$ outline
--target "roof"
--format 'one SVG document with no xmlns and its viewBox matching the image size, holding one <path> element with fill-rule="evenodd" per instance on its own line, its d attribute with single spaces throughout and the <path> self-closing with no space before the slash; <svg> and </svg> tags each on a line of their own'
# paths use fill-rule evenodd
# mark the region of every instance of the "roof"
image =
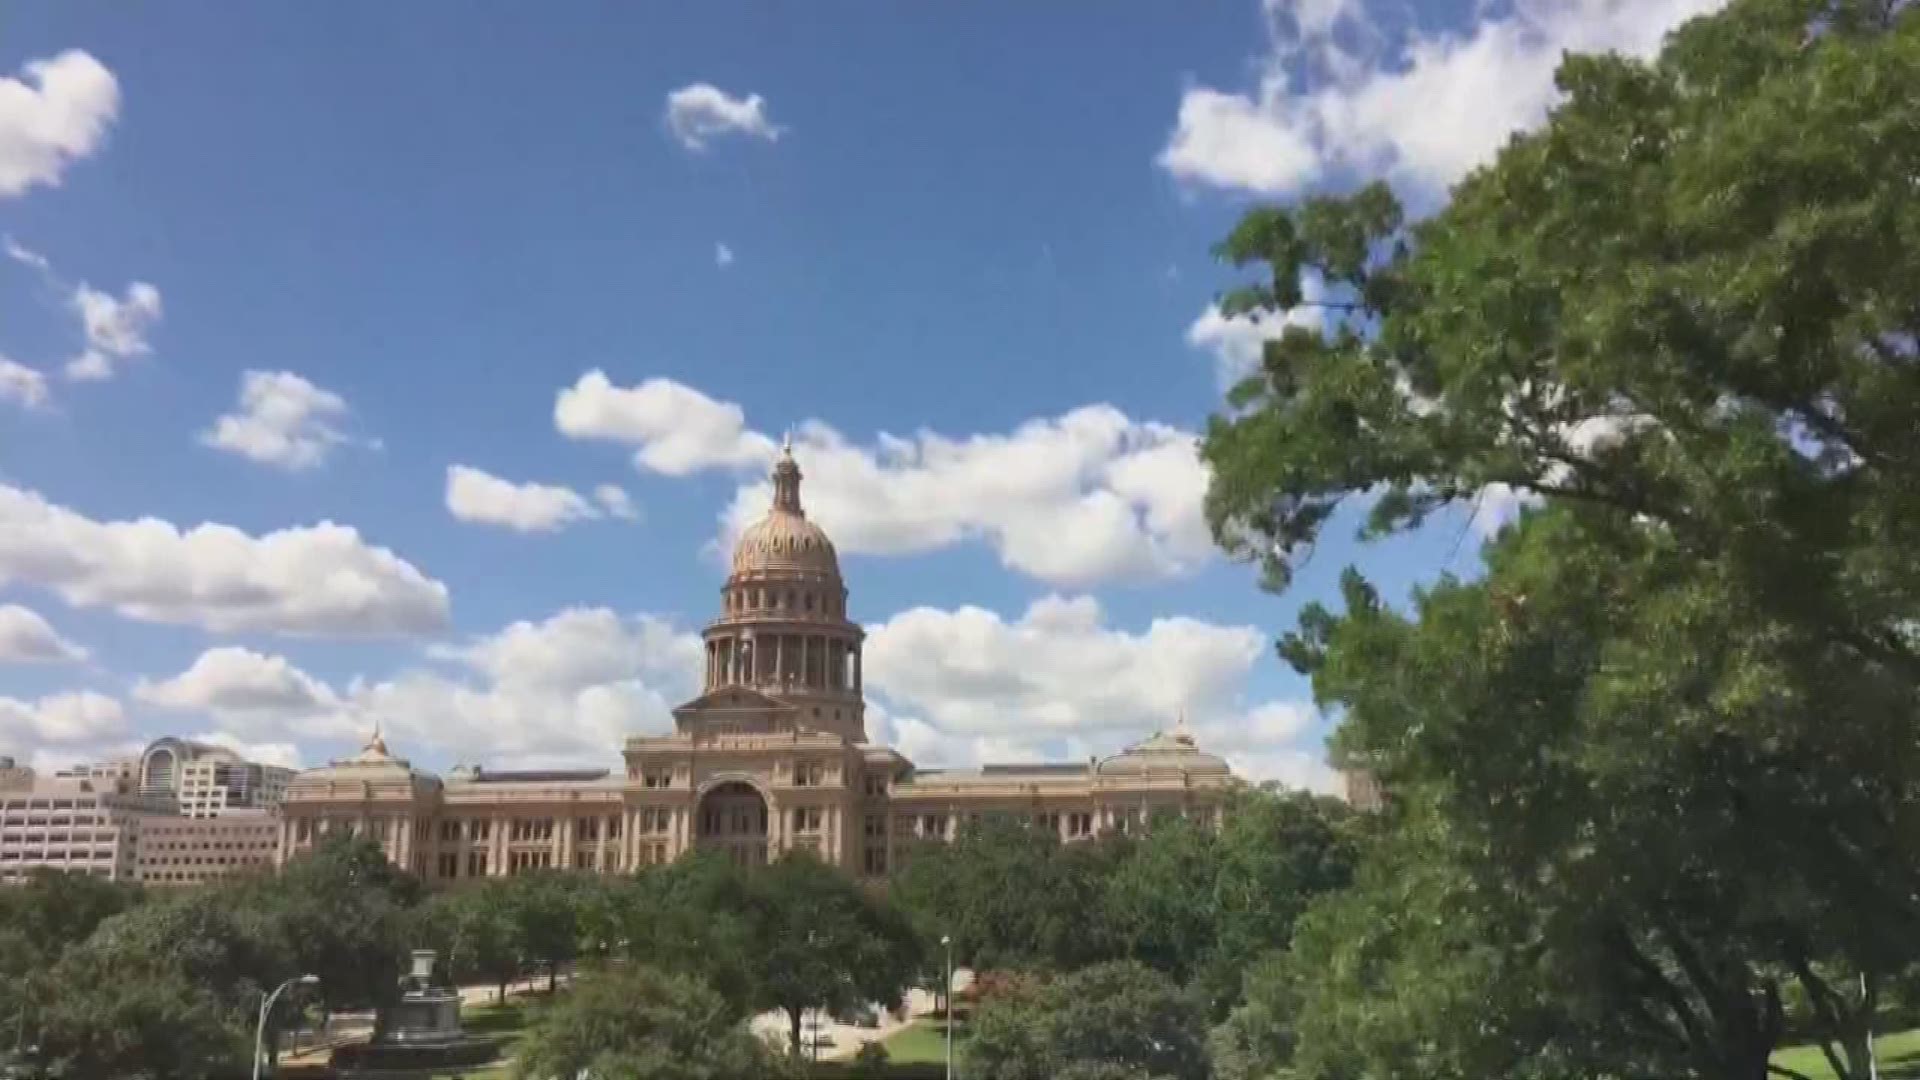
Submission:
<svg viewBox="0 0 1920 1080">
<path fill-rule="evenodd" d="M 1101 776 L 1232 776 L 1231 767 L 1217 755 L 1201 751 L 1183 721 L 1172 734 L 1158 733 L 1148 739 L 1126 748 L 1122 753 L 1099 761 L 1095 769 Z"/>
<path fill-rule="evenodd" d="M 596 769 L 574 770 L 555 769 L 549 770 L 478 771 L 468 782 L 485 784 L 490 783 L 535 782 L 541 783 L 562 782 L 587 782 L 605 779 L 611 772 L 606 769 Z"/>
</svg>

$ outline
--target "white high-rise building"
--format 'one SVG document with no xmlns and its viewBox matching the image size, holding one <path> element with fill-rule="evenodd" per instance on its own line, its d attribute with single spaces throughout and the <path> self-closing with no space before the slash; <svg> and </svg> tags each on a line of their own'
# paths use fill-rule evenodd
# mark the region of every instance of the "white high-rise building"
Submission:
<svg viewBox="0 0 1920 1080">
<path fill-rule="evenodd" d="M 248 761 L 229 748 L 166 736 L 150 744 L 137 759 L 135 782 L 141 794 L 170 796 L 178 803 L 180 814 L 195 818 L 213 817 L 234 809 L 260 810 L 277 806 L 295 772 L 291 769 Z"/>
</svg>

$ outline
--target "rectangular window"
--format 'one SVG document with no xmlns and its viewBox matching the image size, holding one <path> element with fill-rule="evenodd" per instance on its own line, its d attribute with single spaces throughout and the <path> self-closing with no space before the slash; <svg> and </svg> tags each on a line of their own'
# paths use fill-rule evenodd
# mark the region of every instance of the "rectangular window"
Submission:
<svg viewBox="0 0 1920 1080">
<path fill-rule="evenodd" d="M 884 837 L 885 832 L 885 817 L 881 815 L 870 814 L 865 817 L 864 828 L 865 837 L 872 838 Z"/>
<path fill-rule="evenodd" d="M 439 854 L 437 862 L 438 877 L 445 879 L 457 878 L 459 861 L 456 853 L 447 852 Z"/>
<path fill-rule="evenodd" d="M 489 866 L 488 852 L 483 851 L 470 851 L 467 856 L 467 877 L 483 877 L 488 874 Z"/>
<path fill-rule="evenodd" d="M 884 875 L 887 871 L 886 849 L 882 847 L 866 847 L 864 857 L 864 867 L 865 873 L 871 876 Z"/>
<path fill-rule="evenodd" d="M 576 839 L 584 841 L 596 841 L 599 837 L 599 827 L 600 821 L 597 817 L 575 819 Z"/>
<path fill-rule="evenodd" d="M 474 819 L 469 824 L 469 836 L 471 840 L 484 841 L 490 839 L 490 819 Z"/>
<path fill-rule="evenodd" d="M 661 789 L 671 787 L 671 771 L 663 768 L 647 768 L 642 771 L 643 786 L 647 788 Z"/>
<path fill-rule="evenodd" d="M 440 822 L 439 837 L 442 842 L 457 842 L 460 837 L 460 822 L 456 819 L 447 819 Z"/>
<path fill-rule="evenodd" d="M 921 820 L 920 836 L 927 838 L 935 838 L 944 839 L 946 835 L 946 820 L 945 815 L 937 814 L 925 814 Z"/>
<path fill-rule="evenodd" d="M 618 815 L 612 815 L 607 818 L 607 830 L 606 834 L 608 839 L 615 840 L 619 839 L 621 834 L 621 817 Z"/>
<path fill-rule="evenodd" d="M 593 851 L 576 851 L 574 855 L 574 868 L 578 870 L 593 870 L 595 866 L 595 856 Z"/>
<path fill-rule="evenodd" d="M 794 830 L 798 833 L 814 833 L 820 831 L 822 819 L 822 812 L 820 808 L 810 807 L 802 807 L 793 809 L 792 817 Z"/>
</svg>

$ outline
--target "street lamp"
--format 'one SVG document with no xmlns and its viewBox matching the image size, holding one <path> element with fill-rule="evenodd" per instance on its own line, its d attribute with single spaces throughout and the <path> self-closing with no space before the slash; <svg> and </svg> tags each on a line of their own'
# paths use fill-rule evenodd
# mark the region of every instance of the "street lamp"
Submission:
<svg viewBox="0 0 1920 1080">
<path fill-rule="evenodd" d="M 286 980 L 264 998 L 258 1014 L 254 1047 L 253 1072 L 253 1080 L 260 1080 L 262 1074 L 264 1026 L 268 1014 L 277 997 L 290 986 L 297 984 L 305 986 L 315 985 L 320 981 L 317 975 L 305 974 Z"/>
<path fill-rule="evenodd" d="M 946 965 L 946 974 L 944 992 L 945 1008 L 946 1048 L 945 1074 L 946 1080 L 953 1080 L 953 1038 L 955 1019 L 952 997 L 953 981 L 952 945 L 950 936 L 944 934 L 940 940 L 945 950 Z"/>
</svg>

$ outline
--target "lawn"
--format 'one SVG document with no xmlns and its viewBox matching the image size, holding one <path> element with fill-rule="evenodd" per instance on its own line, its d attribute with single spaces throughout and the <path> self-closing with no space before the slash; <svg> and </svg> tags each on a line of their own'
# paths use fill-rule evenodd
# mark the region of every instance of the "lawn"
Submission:
<svg viewBox="0 0 1920 1080">
<path fill-rule="evenodd" d="M 929 1062 L 944 1062 L 946 1053 L 946 1026 L 943 1020 L 923 1017 L 884 1040 L 890 1061 L 900 1063 Z M 964 1025 L 956 1031 L 956 1042 L 963 1037 Z"/>
<path fill-rule="evenodd" d="M 1920 1080 L 1920 1027 L 1883 1036 L 1874 1042 L 1880 1075 L 1885 1080 Z M 1780 1050 L 1773 1055 L 1773 1063 L 1792 1069 L 1814 1080 L 1837 1080 L 1818 1046 L 1806 1045 Z"/>
</svg>

